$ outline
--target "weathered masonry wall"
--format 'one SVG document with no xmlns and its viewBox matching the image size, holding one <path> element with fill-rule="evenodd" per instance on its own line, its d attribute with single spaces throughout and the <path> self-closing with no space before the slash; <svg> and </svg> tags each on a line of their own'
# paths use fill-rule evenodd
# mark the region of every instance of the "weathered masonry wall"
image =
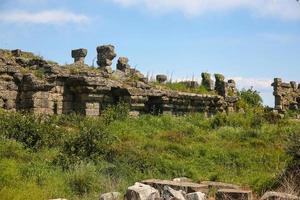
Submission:
<svg viewBox="0 0 300 200">
<path fill-rule="evenodd" d="M 202 75 L 204 85 L 208 91 L 214 91 L 214 95 L 188 93 L 158 88 L 151 84 L 145 76 L 128 64 L 129 60 L 125 57 L 119 57 L 116 70 L 111 70 L 112 60 L 117 56 L 112 45 L 97 47 L 97 62 L 99 68 L 92 68 L 84 64 L 84 59 L 87 54 L 87 49 L 77 49 L 72 51 L 72 56 L 74 59 L 74 64 L 64 66 L 60 66 L 56 63 L 44 60 L 30 53 L 19 50 L 10 51 L 6 50 L 0 50 L 0 108 L 13 111 L 26 111 L 51 115 L 56 114 L 61 114 L 78 113 L 89 116 L 100 116 L 105 107 L 122 102 L 129 103 L 132 114 L 137 115 L 144 113 L 161 114 L 165 113 L 174 114 L 183 114 L 189 112 L 204 112 L 209 114 L 219 112 L 232 112 L 236 110 L 236 104 L 238 100 L 235 83 L 233 80 L 225 81 L 224 76 L 217 74 L 215 77 L 215 82 L 211 80 L 210 74 L 206 73 Z M 194 81 L 187 81 L 184 83 L 191 87 L 196 87 L 200 85 Z M 167 80 L 166 76 L 162 75 L 158 77 L 161 84 Z"/>
<path fill-rule="evenodd" d="M 278 78 L 274 78 L 274 82 L 272 85 L 274 89 L 273 95 L 275 96 L 275 109 L 283 112 L 287 110 L 298 110 L 300 107 L 300 86 L 296 82 L 292 81 L 288 83 L 282 82 L 282 79 Z"/>
</svg>

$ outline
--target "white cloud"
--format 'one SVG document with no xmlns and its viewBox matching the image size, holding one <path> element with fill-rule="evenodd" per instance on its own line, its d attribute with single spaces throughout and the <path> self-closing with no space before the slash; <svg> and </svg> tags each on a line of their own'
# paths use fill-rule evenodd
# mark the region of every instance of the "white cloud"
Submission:
<svg viewBox="0 0 300 200">
<path fill-rule="evenodd" d="M 113 0 L 114 2 L 123 6 L 136 6 L 142 8 L 146 8 L 152 11 L 165 13 L 175 11 L 179 11 L 186 15 L 190 16 L 199 15 L 204 13 L 213 12 L 224 12 L 239 9 L 245 9 L 249 10 L 257 15 L 261 16 L 274 17 L 286 20 L 300 20 L 300 3 L 295 0 Z"/>
<path fill-rule="evenodd" d="M 0 21 L 4 22 L 17 23 L 25 23 L 44 24 L 61 24 L 72 23 L 81 24 L 85 23 L 89 21 L 89 18 L 86 16 L 81 14 L 73 13 L 69 11 L 57 10 L 45 10 L 47 11 L 36 12 L 36 13 L 24 11 L 8 11 L 0 13 Z"/>
<path fill-rule="evenodd" d="M 232 77 L 234 78 L 229 78 L 236 81 L 238 87 L 241 88 L 250 88 L 252 87 L 257 90 L 270 90 L 272 89 L 271 85 L 273 82 L 273 80 L 269 79 L 258 78 L 254 78 L 238 77 Z"/>
</svg>

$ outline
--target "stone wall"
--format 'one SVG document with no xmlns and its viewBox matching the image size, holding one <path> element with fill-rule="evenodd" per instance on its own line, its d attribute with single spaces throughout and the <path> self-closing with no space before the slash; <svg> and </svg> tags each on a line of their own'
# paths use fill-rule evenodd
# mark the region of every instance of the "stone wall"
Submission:
<svg viewBox="0 0 300 200">
<path fill-rule="evenodd" d="M 275 109 L 279 111 L 284 112 L 288 110 L 298 110 L 300 107 L 300 86 L 296 82 L 292 81 L 288 83 L 283 82 L 281 78 L 275 78 L 273 83 L 272 84 L 274 90 L 273 94 L 275 98 Z"/>
<path fill-rule="evenodd" d="M 137 70 L 132 68 L 127 57 L 120 57 L 118 61 L 116 70 L 111 69 L 112 58 L 116 57 L 115 48 L 111 45 L 97 47 L 97 54 L 99 69 L 92 68 L 84 64 L 84 58 L 87 54 L 87 49 L 79 49 L 71 51 L 74 59 L 74 64 L 61 66 L 56 63 L 44 60 L 30 53 L 19 50 L 10 51 L 6 50 L 0 50 L 0 108 L 13 111 L 26 111 L 53 115 L 54 114 L 68 114 L 74 112 L 89 116 L 96 116 L 101 115 L 102 111 L 109 105 L 117 104 L 119 102 L 124 102 L 130 104 L 131 114 L 138 115 L 144 113 L 161 114 L 165 113 L 176 114 L 183 114 L 189 112 L 203 112 L 209 114 L 219 112 L 231 112 L 236 110 L 236 104 L 238 100 L 235 92 L 228 96 L 229 90 L 235 90 L 235 85 L 232 81 L 226 82 L 223 76 L 218 75 L 215 86 L 216 90 L 216 95 L 204 95 L 173 91 L 165 89 L 159 89 L 149 83 L 146 77 Z M 204 75 L 208 78 L 206 87 L 211 88 L 208 90 L 213 90 L 209 74 Z"/>
</svg>

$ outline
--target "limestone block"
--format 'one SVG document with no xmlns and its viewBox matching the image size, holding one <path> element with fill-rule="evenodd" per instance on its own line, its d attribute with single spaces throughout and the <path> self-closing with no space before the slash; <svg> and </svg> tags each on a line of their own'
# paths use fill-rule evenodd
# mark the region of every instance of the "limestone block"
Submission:
<svg viewBox="0 0 300 200">
<path fill-rule="evenodd" d="M 216 200 L 252 200 L 252 192 L 250 191 L 239 190 L 233 189 L 221 189 L 217 191 L 216 196 Z"/>
<path fill-rule="evenodd" d="M 125 200 L 154 200 L 158 198 L 160 198 L 159 191 L 154 188 L 148 185 L 147 185 L 140 183 L 135 183 L 135 185 L 128 187 L 127 191 L 125 195 Z"/>
<path fill-rule="evenodd" d="M 195 193 L 190 193 L 186 195 L 186 200 L 206 200 L 207 198 L 205 194 L 201 192 L 193 192 Z"/>
<path fill-rule="evenodd" d="M 163 188 L 164 186 L 168 186 L 176 190 L 182 190 L 186 192 L 187 193 L 198 192 L 202 192 L 207 193 L 208 191 L 208 186 L 206 185 L 196 183 L 188 182 L 181 182 L 165 180 L 153 179 L 148 179 L 150 180 L 145 180 L 141 182 L 143 183 L 149 185 L 155 188 Z M 179 111 L 178 113 L 180 113 Z"/>
<path fill-rule="evenodd" d="M 97 63 L 99 67 L 104 67 L 113 65 L 112 64 L 112 60 L 116 57 L 115 48 L 113 45 L 104 45 L 102 46 L 98 46 L 97 49 L 97 54 L 98 52 L 97 59 Z"/>
<path fill-rule="evenodd" d="M 240 187 L 236 185 L 232 184 L 225 183 L 221 182 L 207 181 L 202 181 L 201 184 L 203 184 L 208 185 L 210 189 L 218 189 L 216 190 L 223 189 L 239 189 Z"/>
<path fill-rule="evenodd" d="M 172 199 L 181 200 L 185 200 L 185 194 L 186 196 L 185 192 L 184 192 L 181 190 L 178 191 L 173 189 L 172 188 L 168 186 L 164 186 L 162 193 L 161 191 L 162 195 L 162 198 L 165 199 Z"/>
<path fill-rule="evenodd" d="M 85 56 L 86 58 L 87 53 L 87 49 L 80 48 L 82 49 L 78 49 L 72 50 L 71 55 L 72 53 L 72 58 L 74 58 L 74 62 L 77 63 L 82 63 L 83 65 L 84 61 Z"/>
</svg>

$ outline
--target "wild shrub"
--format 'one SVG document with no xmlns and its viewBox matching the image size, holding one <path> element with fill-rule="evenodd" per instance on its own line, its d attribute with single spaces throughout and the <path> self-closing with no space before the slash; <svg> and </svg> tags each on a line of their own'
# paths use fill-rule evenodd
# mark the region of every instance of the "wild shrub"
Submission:
<svg viewBox="0 0 300 200">
<path fill-rule="evenodd" d="M 8 138 L 10 139 L 14 139 L 24 144 L 25 147 L 30 148 L 36 150 L 43 147 L 50 147 L 57 146 L 61 145 L 64 138 L 64 129 L 60 128 L 52 121 L 52 117 L 31 114 L 29 113 L 25 114 L 17 113 L 11 113 L 0 111 L 0 128 L 2 137 Z"/>
<path fill-rule="evenodd" d="M 127 118 L 129 114 L 129 105 L 121 102 L 114 106 L 109 105 L 102 114 L 102 118 L 105 124 L 107 125 L 116 120 L 123 120 Z"/>
<path fill-rule="evenodd" d="M 238 97 L 239 95 L 240 99 L 238 103 L 238 107 L 243 109 L 245 110 L 249 110 L 247 109 L 253 108 L 262 107 L 263 100 L 258 91 L 257 91 L 252 88 L 248 89 L 242 89 L 242 90 L 238 92 Z"/>
</svg>

